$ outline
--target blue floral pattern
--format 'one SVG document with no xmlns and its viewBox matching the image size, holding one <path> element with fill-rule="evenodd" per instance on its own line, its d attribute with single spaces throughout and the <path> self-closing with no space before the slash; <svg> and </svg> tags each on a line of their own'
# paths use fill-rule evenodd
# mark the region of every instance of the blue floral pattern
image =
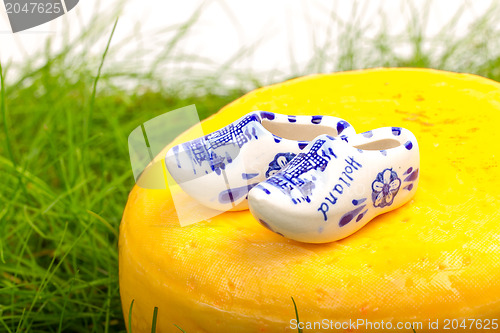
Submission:
<svg viewBox="0 0 500 333">
<path fill-rule="evenodd" d="M 296 155 L 297 154 L 291 153 L 278 153 L 275 157 L 273 161 L 269 164 L 269 167 L 266 173 L 266 178 L 270 178 L 269 177 L 274 175 L 275 174 L 287 165 Z"/>
<path fill-rule="evenodd" d="M 401 181 L 398 177 L 397 173 L 391 169 L 386 169 L 379 173 L 376 178 L 372 184 L 372 196 L 374 207 L 379 207 L 381 208 L 392 205 L 393 201 L 399 190 L 401 185 Z"/>
</svg>

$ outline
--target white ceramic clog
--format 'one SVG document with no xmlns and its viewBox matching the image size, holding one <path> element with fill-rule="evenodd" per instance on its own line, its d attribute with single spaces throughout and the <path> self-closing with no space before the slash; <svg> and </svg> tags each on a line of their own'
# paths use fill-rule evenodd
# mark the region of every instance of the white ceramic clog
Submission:
<svg viewBox="0 0 500 333">
<path fill-rule="evenodd" d="M 248 191 L 260 182 L 277 172 L 290 161 L 317 136 L 321 134 L 327 134 L 332 137 L 351 135 L 356 133 L 353 128 L 346 120 L 329 116 L 290 116 L 264 111 L 256 111 L 250 113 L 220 130 L 188 142 L 172 147 L 165 156 L 165 161 L 168 171 L 185 192 L 205 206 L 221 211 L 234 210 L 243 210 L 248 208 L 247 199 Z"/>
<path fill-rule="evenodd" d="M 259 222 L 269 229 L 285 237 L 299 241 L 313 243 L 331 242 L 348 236 L 360 229 L 376 216 L 398 208 L 410 200 L 416 192 L 419 175 L 419 150 L 416 138 L 410 131 L 399 127 L 386 127 L 348 137 L 343 140 L 326 135 L 321 135 L 312 142 L 282 170 L 253 188 L 248 195 L 250 211 Z"/>
</svg>

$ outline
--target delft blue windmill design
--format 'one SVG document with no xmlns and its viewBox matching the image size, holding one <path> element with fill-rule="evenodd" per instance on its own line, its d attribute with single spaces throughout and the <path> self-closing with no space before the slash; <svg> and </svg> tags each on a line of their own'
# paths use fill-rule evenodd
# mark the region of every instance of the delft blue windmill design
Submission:
<svg viewBox="0 0 500 333">
<path fill-rule="evenodd" d="M 205 136 L 183 144 L 184 150 L 188 153 L 192 160 L 193 164 L 193 171 L 196 175 L 196 170 L 195 165 L 201 166 L 204 161 L 208 162 L 212 171 L 220 175 L 221 171 L 225 169 L 226 163 L 231 163 L 238 153 L 241 147 L 250 140 L 258 138 L 255 128 L 247 125 L 252 122 L 259 122 L 257 115 L 249 115 L 235 125 L 231 124 L 219 130 Z M 231 146 L 238 146 L 238 149 L 223 149 L 224 155 L 217 154 L 216 150 L 222 147 Z M 249 130 L 251 127 L 251 134 Z"/>
<path fill-rule="evenodd" d="M 310 201 L 309 196 L 314 186 L 313 180 L 309 180 L 301 176 L 311 170 L 317 170 L 324 171 L 332 155 L 336 158 L 336 156 L 330 147 L 327 153 L 322 147 L 326 141 L 321 139 L 316 141 L 307 153 L 299 153 L 290 163 L 287 168 L 266 180 L 266 182 L 280 188 L 283 192 L 288 193 L 292 196 L 292 201 L 295 204 L 304 200 L 308 202 Z M 300 193 L 294 194 L 296 188 Z M 321 150 L 321 156 L 319 153 Z"/>
</svg>

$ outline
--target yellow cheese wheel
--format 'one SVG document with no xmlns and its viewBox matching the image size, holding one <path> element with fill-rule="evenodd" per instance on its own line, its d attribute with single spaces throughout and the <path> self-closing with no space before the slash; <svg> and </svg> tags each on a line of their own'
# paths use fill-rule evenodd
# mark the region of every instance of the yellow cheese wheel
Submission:
<svg viewBox="0 0 500 333">
<path fill-rule="evenodd" d="M 423 69 L 374 69 L 304 77 L 255 90 L 228 105 L 202 123 L 205 133 L 212 132 L 254 110 L 265 110 L 292 115 L 332 115 L 346 119 L 360 132 L 386 126 L 400 126 L 411 130 L 419 141 L 421 156 L 420 183 L 415 197 L 405 206 L 376 218 L 353 236 L 328 244 L 305 244 L 286 239 L 262 227 L 248 211 L 228 212 L 186 227 L 180 227 L 169 190 L 145 190 L 136 186 L 130 193 L 120 228 L 119 252 L 120 288 L 124 315 L 128 324 L 130 304 L 134 300 L 131 322 L 133 333 L 151 331 L 154 307 L 158 307 L 157 332 L 180 332 L 176 325 L 187 332 L 297 332 L 292 296 L 296 302 L 300 319 L 307 328 L 319 322 L 330 331 L 344 322 L 362 320 L 375 326 L 344 327 L 341 332 L 381 331 L 381 324 L 417 323 L 414 327 L 417 332 L 436 332 L 461 322 L 452 319 L 475 319 L 457 331 L 483 331 L 474 327 L 480 318 L 490 333 L 495 330 L 494 319 L 500 316 L 500 84 L 478 76 Z M 323 330 L 317 326 L 310 332 Z"/>
</svg>

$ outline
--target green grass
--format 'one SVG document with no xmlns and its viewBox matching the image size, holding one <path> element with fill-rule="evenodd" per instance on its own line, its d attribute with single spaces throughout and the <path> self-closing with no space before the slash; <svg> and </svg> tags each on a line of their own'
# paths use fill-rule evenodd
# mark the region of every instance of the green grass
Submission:
<svg viewBox="0 0 500 333">
<path fill-rule="evenodd" d="M 207 93 L 202 96 L 187 96 L 180 99 L 174 89 L 126 91 L 113 85 L 109 72 L 99 77 L 98 64 L 84 63 L 72 63 L 72 71 L 66 70 L 69 54 L 51 56 L 42 66 L 24 74 L 20 79 L 4 84 L 2 74 L 1 109 L 2 121 L 0 140 L 0 173 L 2 177 L 0 194 L 0 331 L 72 331 L 79 332 L 124 331 L 125 327 L 119 298 L 117 254 L 118 227 L 128 193 L 134 183 L 128 152 L 127 137 L 133 129 L 146 120 L 170 110 L 196 103 L 200 114 L 205 117 L 241 95 L 239 89 L 222 94 Z M 102 34 L 109 38 L 111 26 Z"/>
<path fill-rule="evenodd" d="M 370 37 L 365 32 L 371 28 L 359 22 L 360 7 L 357 15 L 347 19 L 337 17 L 331 12 L 332 29 L 338 28 L 339 38 L 313 44 L 316 56 L 305 64 L 293 64 L 288 73 L 270 73 L 265 77 L 251 72 L 241 73 L 231 69 L 234 63 L 248 55 L 251 50 L 243 50 L 212 72 L 199 74 L 181 73 L 175 82 L 168 82 L 159 74 L 161 67 L 174 61 L 173 52 L 181 39 L 188 38 L 190 29 L 196 25 L 200 12 L 196 12 L 185 24 L 175 27 L 176 34 L 165 42 L 165 49 L 149 68 L 125 68 L 113 60 L 126 43 L 112 44 L 108 51 L 105 42 L 111 38 L 115 16 L 101 17 L 84 31 L 78 39 L 69 41 L 63 50 L 54 52 L 49 41 L 44 51 L 21 65 L 1 63 L 0 118 L 0 267 L 0 331 L 60 332 L 106 332 L 125 331 L 127 325 L 124 321 L 119 297 L 117 241 L 120 221 L 129 191 L 134 183 L 128 155 L 127 137 L 131 131 L 142 123 L 169 110 L 195 103 L 202 119 L 212 114 L 250 89 L 269 83 L 305 74 L 381 66 L 404 66 L 437 68 L 479 74 L 496 80 L 500 79 L 500 34 L 496 23 L 500 18 L 498 7 L 492 7 L 475 21 L 464 36 L 455 39 L 450 33 L 460 22 L 460 13 L 437 35 L 431 38 L 424 35 L 425 13 L 416 11 L 405 32 L 400 35 L 391 35 L 383 28 Z M 104 42 L 101 54 L 95 57 L 83 46 L 95 44 L 98 40 Z M 401 45 L 408 45 L 412 51 L 410 56 L 402 56 L 394 50 Z M 233 79 L 241 83 L 236 87 L 225 87 L 218 82 Z M 198 57 L 185 57 L 194 63 L 204 61 Z"/>
<path fill-rule="evenodd" d="M 300 323 L 300 319 L 299 318 L 297 306 L 293 297 L 291 297 L 292 300 L 295 313 L 295 318 L 297 323 Z M 303 331 L 304 330 L 299 327 L 297 328 L 298 332 L 298 333 L 302 333 Z"/>
</svg>

